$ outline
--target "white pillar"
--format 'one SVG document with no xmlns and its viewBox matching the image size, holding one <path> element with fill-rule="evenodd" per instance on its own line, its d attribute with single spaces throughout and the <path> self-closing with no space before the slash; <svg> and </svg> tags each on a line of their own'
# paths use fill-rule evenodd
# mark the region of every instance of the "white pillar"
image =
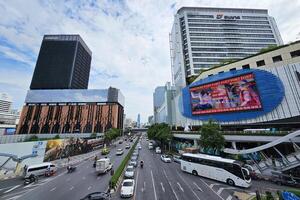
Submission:
<svg viewBox="0 0 300 200">
<path fill-rule="evenodd" d="M 236 147 L 236 142 L 234 141 L 232 141 L 232 146 L 234 149 L 238 149 Z"/>
</svg>

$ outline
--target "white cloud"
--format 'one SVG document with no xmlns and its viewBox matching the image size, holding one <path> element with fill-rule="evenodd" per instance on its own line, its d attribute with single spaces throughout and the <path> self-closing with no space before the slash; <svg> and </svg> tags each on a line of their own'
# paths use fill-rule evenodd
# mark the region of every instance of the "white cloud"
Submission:
<svg viewBox="0 0 300 200">
<path fill-rule="evenodd" d="M 83 1 L 79 5 L 78 1 L 26 1 L 25 0 L 0 2 L 0 51 L 4 56 L 28 64 L 33 70 L 43 34 L 80 34 L 93 53 L 90 83 L 90 88 L 104 88 L 110 86 L 120 88 L 125 97 L 126 105 L 125 110 L 127 115 L 135 120 L 138 113 L 142 113 L 142 120 L 146 120 L 148 115 L 152 115 L 152 94 L 155 87 L 159 85 L 164 85 L 166 81 L 171 80 L 171 76 L 169 52 L 169 40 L 168 35 L 171 29 L 174 14 L 176 10 L 182 6 L 231 7 L 264 8 L 269 9 L 270 14 L 275 17 L 285 43 L 295 40 L 299 32 L 300 14 L 297 10 L 300 6 L 298 1 L 287 2 L 283 0 L 272 1 L 260 0 L 247 1 L 243 0 L 220 1 L 216 0 L 180 0 L 176 2 L 175 8 L 170 7 L 175 3 L 170 0 L 158 1 L 142 0 L 114 1 L 104 0 L 93 3 L 93 1 Z M 13 73 L 10 74 L 11 80 L 16 80 L 23 75 Z M 24 96 L 17 96 L 20 101 L 24 101 Z M 4 83 L 13 81 L 7 80 L 0 80 Z M 1 39 L 8 45 L 1 44 Z"/>
</svg>

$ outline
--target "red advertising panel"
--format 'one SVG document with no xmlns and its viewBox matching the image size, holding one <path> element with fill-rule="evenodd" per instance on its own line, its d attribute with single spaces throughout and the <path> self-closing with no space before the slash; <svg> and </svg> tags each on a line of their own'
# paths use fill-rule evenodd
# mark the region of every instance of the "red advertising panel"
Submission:
<svg viewBox="0 0 300 200">
<path fill-rule="evenodd" d="M 201 114 L 205 114 L 227 112 L 247 110 L 252 110 L 259 109 L 262 107 L 259 96 L 255 80 L 254 79 L 254 75 L 251 73 L 244 75 L 240 76 L 215 82 L 191 88 L 190 89 L 191 98 L 192 114 L 197 115 Z"/>
</svg>

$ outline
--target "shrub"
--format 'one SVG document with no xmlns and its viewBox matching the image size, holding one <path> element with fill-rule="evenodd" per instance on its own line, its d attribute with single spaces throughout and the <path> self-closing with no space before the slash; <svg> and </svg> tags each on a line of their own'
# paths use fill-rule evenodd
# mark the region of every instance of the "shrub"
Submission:
<svg viewBox="0 0 300 200">
<path fill-rule="evenodd" d="M 39 139 L 37 135 L 31 135 L 29 138 L 25 139 L 25 142 L 32 141 L 38 141 Z"/>
</svg>

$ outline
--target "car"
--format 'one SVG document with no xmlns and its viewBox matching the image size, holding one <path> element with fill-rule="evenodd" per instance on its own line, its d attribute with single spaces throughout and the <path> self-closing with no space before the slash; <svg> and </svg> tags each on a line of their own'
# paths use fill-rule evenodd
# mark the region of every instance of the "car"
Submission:
<svg viewBox="0 0 300 200">
<path fill-rule="evenodd" d="M 121 140 L 120 139 L 119 144 L 122 144 L 124 142 Z"/>
<path fill-rule="evenodd" d="M 171 161 L 171 160 L 170 156 L 163 154 L 161 155 L 161 159 L 163 162 L 170 163 Z"/>
<path fill-rule="evenodd" d="M 179 163 L 181 162 L 181 156 L 179 155 L 173 155 L 173 158 L 174 162 Z"/>
<path fill-rule="evenodd" d="M 131 166 L 127 166 L 124 176 L 126 177 L 124 178 L 134 178 L 134 167 L 130 165 Z"/>
<path fill-rule="evenodd" d="M 137 160 L 131 160 L 129 164 L 129 165 L 133 165 L 131 166 L 137 167 Z"/>
<path fill-rule="evenodd" d="M 133 179 L 125 179 L 122 184 L 120 196 L 123 198 L 128 198 L 133 196 L 134 192 L 135 183 Z"/>
<path fill-rule="evenodd" d="M 134 151 L 132 155 L 138 157 L 139 155 L 140 154 L 136 151 Z"/>
<path fill-rule="evenodd" d="M 130 147 L 130 145 L 128 144 L 126 144 L 125 149 L 129 149 Z"/>
<path fill-rule="evenodd" d="M 160 147 L 156 147 L 155 151 L 158 155 L 159 153 L 160 155 L 161 151 Z"/>
<path fill-rule="evenodd" d="M 138 159 L 137 156 L 133 156 L 132 155 L 131 160 L 137 160 Z"/>
<path fill-rule="evenodd" d="M 104 192 L 93 192 L 95 193 L 91 193 L 86 196 L 80 200 L 92 200 L 90 199 L 97 200 L 109 200 L 109 194 Z"/>
<path fill-rule="evenodd" d="M 106 155 L 110 153 L 110 149 L 108 148 L 103 148 L 101 152 L 102 155 Z"/>
<path fill-rule="evenodd" d="M 117 155 L 121 155 L 125 152 L 124 151 L 121 147 L 120 149 L 117 149 L 116 154 Z"/>
</svg>

